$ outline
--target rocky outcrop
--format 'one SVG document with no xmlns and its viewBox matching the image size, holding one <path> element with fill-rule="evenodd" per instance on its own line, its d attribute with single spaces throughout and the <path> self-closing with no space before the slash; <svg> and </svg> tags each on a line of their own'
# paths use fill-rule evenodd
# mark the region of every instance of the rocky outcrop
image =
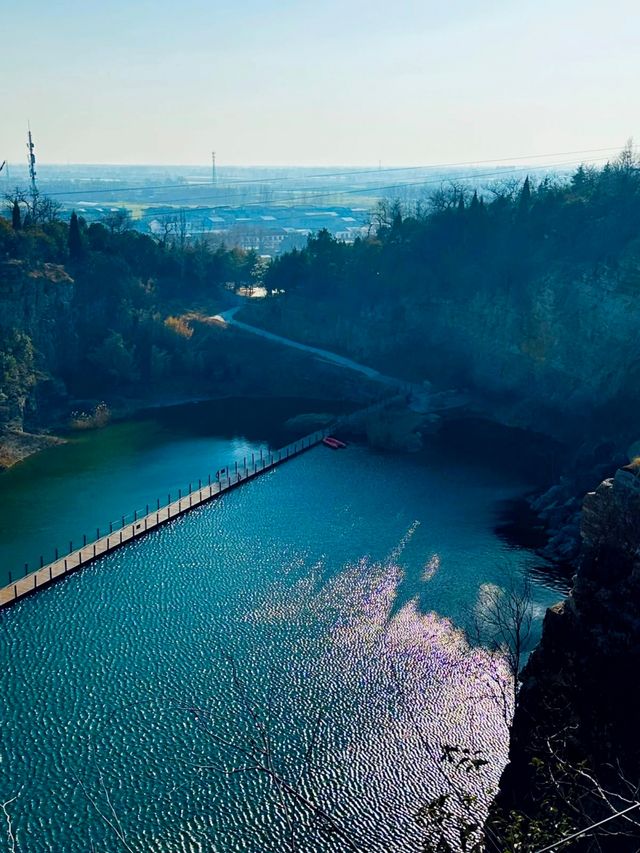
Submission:
<svg viewBox="0 0 640 853">
<path fill-rule="evenodd" d="M 0 261 L 0 331 L 16 329 L 28 335 L 50 370 L 57 371 L 68 356 L 73 342 L 71 322 L 71 308 L 74 286 L 73 280 L 62 266 L 48 263 L 33 267 L 20 260 Z"/>
<path fill-rule="evenodd" d="M 59 376 L 74 357 L 75 341 L 72 318 L 73 281 L 62 266 L 48 263 L 32 266 L 23 261 L 0 261 L 0 423 L 0 468 L 32 452 L 41 445 L 36 436 L 21 435 L 25 429 L 38 430 L 43 424 L 40 412 L 46 409 L 48 422 L 56 401 L 64 397 L 65 390 Z"/>
<path fill-rule="evenodd" d="M 640 469 L 633 464 L 619 470 L 584 499 L 581 524 L 582 554 L 572 593 L 567 600 L 547 612 L 541 641 L 522 674 L 522 684 L 512 728 L 509 763 L 500 782 L 500 791 L 489 818 L 488 829 L 505 839 L 513 825 L 522 824 L 533 838 L 545 828 L 561 837 L 569 828 L 580 829 L 623 808 L 640 778 L 640 741 L 636 726 L 640 715 L 640 691 L 637 686 L 640 667 Z M 607 835 L 605 850 L 637 852 L 640 827 L 617 821 L 614 835 Z M 592 849 L 584 839 L 571 849 Z"/>
</svg>

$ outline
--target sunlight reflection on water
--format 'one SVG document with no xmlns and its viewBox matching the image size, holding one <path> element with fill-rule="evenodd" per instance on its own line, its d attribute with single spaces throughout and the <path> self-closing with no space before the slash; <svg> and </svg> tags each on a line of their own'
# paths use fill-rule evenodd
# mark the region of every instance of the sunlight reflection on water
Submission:
<svg viewBox="0 0 640 853">
<path fill-rule="evenodd" d="M 505 666 L 486 650 L 470 647 L 456 624 L 477 599 L 481 584 L 502 584 L 506 547 L 490 532 L 491 505 L 514 487 L 412 467 L 410 461 L 385 460 L 353 447 L 343 458 L 315 451 L 114 554 L 0 615 L 4 649 L 0 683 L 6 711 L 0 731 L 0 792 L 4 799 L 19 794 L 11 807 L 20 851 L 120 851 L 121 843 L 95 810 L 116 811 L 132 851 L 286 851 L 290 811 L 302 850 L 341 851 L 345 845 L 296 803 L 284 810 L 282 790 L 262 772 L 239 768 L 227 742 L 253 747 L 256 724 L 248 708 L 269 728 L 270 760 L 280 776 L 323 807 L 368 851 L 400 853 L 418 848 L 422 835 L 414 814 L 431 797 L 453 784 L 470 782 L 466 769 L 440 760 L 446 746 L 463 746 L 489 759 L 476 788 L 482 805 L 506 758 L 505 722 L 501 703 Z M 522 552 L 509 553 L 510 571 L 524 571 L 531 559 Z M 554 594 L 536 586 L 536 606 L 541 609 Z M 425 575 L 425 554 L 429 565 L 437 558 L 439 570 Z"/>
</svg>

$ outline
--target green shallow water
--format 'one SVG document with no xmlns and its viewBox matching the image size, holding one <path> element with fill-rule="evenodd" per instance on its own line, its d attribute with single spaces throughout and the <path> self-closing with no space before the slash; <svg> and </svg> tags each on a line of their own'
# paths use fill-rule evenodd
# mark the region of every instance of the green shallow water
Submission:
<svg viewBox="0 0 640 853">
<path fill-rule="evenodd" d="M 521 492 L 524 484 L 481 466 L 470 467 L 439 456 L 423 459 L 376 454 L 354 445 L 339 454 L 319 447 L 1 613 L 3 714 L 0 735 L 0 795 L 7 800 L 19 851 L 115 851 L 127 849 L 117 837 L 120 830 L 134 851 L 286 851 L 293 831 L 299 851 L 343 851 L 344 844 L 255 767 L 255 744 L 267 731 L 269 766 L 309 799 L 324 804 L 362 849 L 387 853 L 419 849 L 420 830 L 412 816 L 427 799 L 448 786 L 439 757 L 444 744 L 462 744 L 481 751 L 490 761 L 477 792 L 495 783 L 506 758 L 506 732 L 500 697 L 502 665 L 484 650 L 469 648 L 458 629 L 481 604 L 487 590 L 534 566 L 530 553 L 510 548 L 492 532 L 497 503 Z M 558 594 L 537 581 L 534 587 L 536 622 Z"/>
<path fill-rule="evenodd" d="M 74 433 L 68 437 L 68 443 L 35 455 L 0 476 L 0 583 L 9 583 L 9 571 L 13 579 L 24 574 L 25 563 L 32 569 L 55 558 L 55 547 L 62 556 L 72 542 L 78 548 L 85 534 L 90 542 L 100 528 L 104 534 L 112 521 L 116 530 L 122 515 L 133 516 L 134 511 L 143 512 L 158 501 L 166 504 L 169 492 L 176 499 L 180 488 L 185 495 L 190 482 L 196 484 L 224 466 L 267 447 L 280 447 L 293 438 L 283 427 L 285 420 L 302 412 L 341 412 L 339 404 L 325 401 L 282 399 L 274 400 L 229 398 L 150 410 L 133 419 L 112 424 L 101 430 Z"/>
</svg>

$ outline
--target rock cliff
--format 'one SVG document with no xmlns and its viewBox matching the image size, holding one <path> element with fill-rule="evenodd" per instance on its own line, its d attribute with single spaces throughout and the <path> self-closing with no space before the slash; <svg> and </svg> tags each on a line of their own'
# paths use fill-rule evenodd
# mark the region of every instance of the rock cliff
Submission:
<svg viewBox="0 0 640 853">
<path fill-rule="evenodd" d="M 37 439 L 24 431 L 41 427 L 40 411 L 45 402 L 49 419 L 54 401 L 64 395 L 64 387 L 58 378 L 68 363 L 74 358 L 75 340 L 72 318 L 73 281 L 62 266 L 49 263 L 30 265 L 22 261 L 0 261 L 0 429 L 3 450 L 0 460 L 0 468 L 31 452 L 38 443 Z"/>
<path fill-rule="evenodd" d="M 511 733 L 510 756 L 488 824 L 488 829 L 506 840 L 515 825 L 523 825 L 530 838 L 559 836 L 581 829 L 612 815 L 636 799 L 640 773 L 640 739 L 636 730 L 640 714 L 640 518 L 640 465 L 632 463 L 605 481 L 584 499 L 581 529 L 582 553 L 571 596 L 546 614 L 541 642 L 522 673 L 522 684 Z M 638 852 L 640 841 L 640 813 L 634 819 L 616 818 L 597 830 L 601 847 L 593 847 L 592 832 L 581 838 L 572 849 L 595 849 Z"/>
</svg>

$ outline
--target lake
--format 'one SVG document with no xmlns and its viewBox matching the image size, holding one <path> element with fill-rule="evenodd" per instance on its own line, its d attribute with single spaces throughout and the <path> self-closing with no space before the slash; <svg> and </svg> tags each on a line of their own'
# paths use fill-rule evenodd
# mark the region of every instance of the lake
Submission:
<svg viewBox="0 0 640 853">
<path fill-rule="evenodd" d="M 338 453 L 321 446 L 179 519 L 1 613 L 3 723 L 0 732 L 0 794 L 7 805 L 19 851 L 279 851 L 292 849 L 333 852 L 348 849 L 342 833 L 360 849 L 390 853 L 418 849 L 423 832 L 415 813 L 435 794 L 465 786 L 479 794 L 479 815 L 506 759 L 507 734 L 504 701 L 505 665 L 487 650 L 468 645 L 463 632 L 493 590 L 540 566 L 532 553 L 510 546 L 493 532 L 499 506 L 531 485 L 510 471 L 436 450 L 418 456 L 383 454 L 355 444 Z M 87 526 L 119 515 L 124 493 L 131 508 L 162 488 L 161 494 L 278 438 L 284 414 L 294 414 L 297 406 L 272 403 L 265 427 L 241 428 L 232 418 L 216 430 L 215 418 L 184 417 L 193 409 L 183 407 L 81 437 L 79 442 L 47 451 L 6 474 L 5 482 L 21 484 L 22 498 L 4 516 L 5 553 L 18 553 L 35 501 L 50 511 L 49 532 L 63 538 L 79 512 Z M 562 596 L 537 570 L 532 593 L 537 632 L 546 607 Z M 465 748 L 488 762 L 477 775 L 440 760 L 446 747 Z"/>
</svg>

